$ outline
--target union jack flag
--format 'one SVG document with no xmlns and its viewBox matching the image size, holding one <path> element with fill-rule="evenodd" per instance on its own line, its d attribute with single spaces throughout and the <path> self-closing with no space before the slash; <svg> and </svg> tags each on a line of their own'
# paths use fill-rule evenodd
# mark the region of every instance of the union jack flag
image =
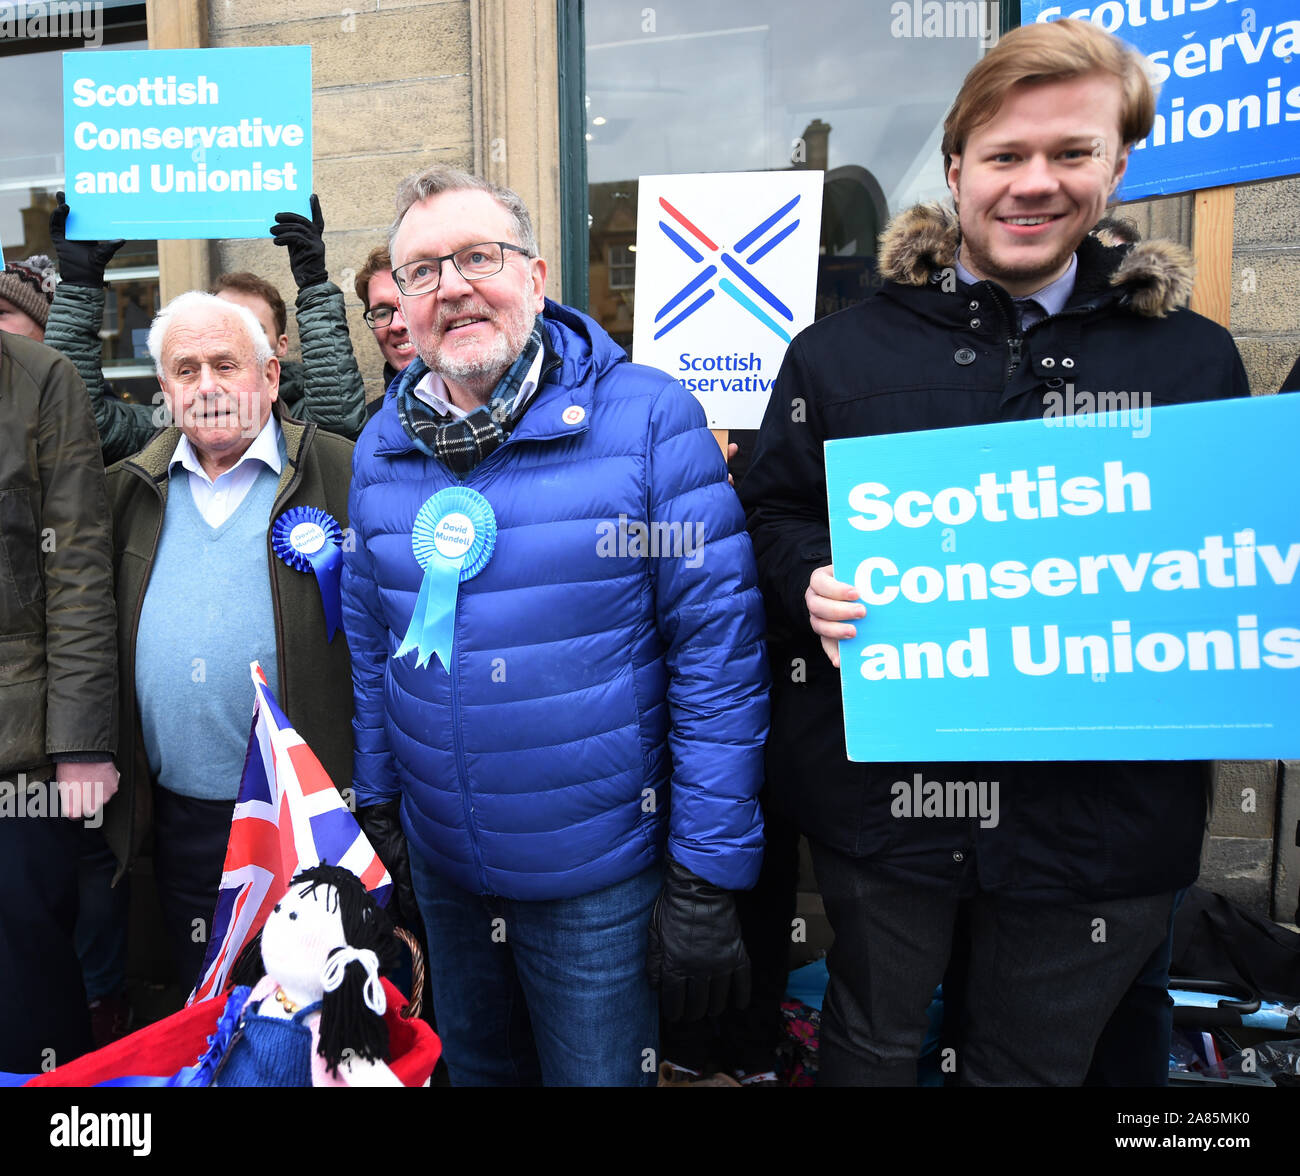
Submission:
<svg viewBox="0 0 1300 1176">
<path fill-rule="evenodd" d="M 322 863 L 343 866 L 357 875 L 382 906 L 387 904 L 392 880 L 321 764 L 279 708 L 258 662 L 250 665 L 256 698 L 253 721 L 238 799 L 236 803 L 209 944 L 201 977 L 186 1004 L 207 999 L 222 992 L 230 970 L 245 945 L 254 937 L 298 870 Z"/>
</svg>

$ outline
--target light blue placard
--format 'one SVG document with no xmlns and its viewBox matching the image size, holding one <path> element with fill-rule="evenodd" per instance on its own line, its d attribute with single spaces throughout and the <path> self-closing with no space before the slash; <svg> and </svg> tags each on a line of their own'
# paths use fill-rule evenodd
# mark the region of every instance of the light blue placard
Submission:
<svg viewBox="0 0 1300 1176">
<path fill-rule="evenodd" d="M 1300 469 L 1289 454 L 1300 429 L 1300 396 L 1283 396 L 833 441 L 825 449 L 835 578 L 857 585 L 869 610 L 854 639 L 840 644 L 848 758 L 861 761 L 950 760 L 1294 758 L 1300 753 Z"/>
<path fill-rule="evenodd" d="M 1021 24 L 1067 17 L 1089 20 L 1138 48 L 1150 60 L 1152 77 L 1159 85 L 1156 126 L 1143 144 L 1133 151 L 1118 196 L 1131 200 L 1300 173 L 1300 8 L 1291 0 L 1021 0 Z"/>
<path fill-rule="evenodd" d="M 311 108 L 311 47 L 310 46 L 64 53 L 63 60 L 66 189 L 71 212 L 66 232 L 70 239 L 155 238 L 162 239 L 246 238 L 266 235 L 277 211 L 295 211 L 309 216 L 312 185 Z"/>
</svg>

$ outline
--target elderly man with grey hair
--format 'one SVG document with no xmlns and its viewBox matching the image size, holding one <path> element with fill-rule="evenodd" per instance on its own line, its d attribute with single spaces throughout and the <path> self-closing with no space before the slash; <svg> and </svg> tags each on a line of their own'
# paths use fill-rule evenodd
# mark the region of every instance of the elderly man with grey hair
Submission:
<svg viewBox="0 0 1300 1176">
<path fill-rule="evenodd" d="M 277 403 L 280 366 L 252 312 L 211 295 L 191 291 L 169 302 L 151 326 L 148 343 L 173 426 L 159 433 L 143 450 L 108 470 L 118 614 L 120 795 L 109 808 L 104 828 L 123 873 L 151 826 L 154 833 L 154 866 L 165 924 L 183 983 L 194 983 L 202 966 L 245 754 L 253 700 L 248 664 L 258 660 L 283 710 L 337 783 L 348 779 L 352 752 L 349 656 L 338 618 L 337 567 L 346 530 L 352 443 L 282 414 Z"/>
</svg>

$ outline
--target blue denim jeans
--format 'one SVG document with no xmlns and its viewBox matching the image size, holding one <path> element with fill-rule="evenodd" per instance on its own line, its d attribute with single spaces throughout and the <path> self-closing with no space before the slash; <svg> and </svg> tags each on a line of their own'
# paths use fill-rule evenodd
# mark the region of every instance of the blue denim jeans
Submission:
<svg viewBox="0 0 1300 1176">
<path fill-rule="evenodd" d="M 427 930 L 430 977 L 437 1025 L 452 1086 L 655 1086 L 658 1055 L 658 1007 L 646 970 L 649 918 L 662 884 L 662 868 L 657 865 L 621 883 L 573 899 L 522 901 L 468 893 L 439 877 L 413 852 L 410 859 L 413 884 Z"/>
</svg>

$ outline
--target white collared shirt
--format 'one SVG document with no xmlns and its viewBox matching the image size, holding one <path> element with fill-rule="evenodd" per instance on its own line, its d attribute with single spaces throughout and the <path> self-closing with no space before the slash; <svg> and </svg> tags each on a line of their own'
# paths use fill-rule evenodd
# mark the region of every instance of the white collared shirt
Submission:
<svg viewBox="0 0 1300 1176">
<path fill-rule="evenodd" d="M 468 412 L 451 403 L 446 393 L 446 386 L 441 376 L 430 370 L 420 379 L 412 390 L 415 396 L 439 414 L 457 420 L 469 416 Z M 513 411 L 516 416 L 536 391 L 545 350 L 540 347 L 520 387 Z"/>
<path fill-rule="evenodd" d="M 220 527 L 241 504 L 260 472 L 258 463 L 262 463 L 278 475 L 282 468 L 279 446 L 280 440 L 280 427 L 273 413 L 253 441 L 232 468 L 212 480 L 202 468 L 197 454 L 188 437 L 182 435 L 169 463 L 169 474 L 178 463 L 187 471 L 190 490 L 196 508 L 210 527 Z"/>
</svg>

